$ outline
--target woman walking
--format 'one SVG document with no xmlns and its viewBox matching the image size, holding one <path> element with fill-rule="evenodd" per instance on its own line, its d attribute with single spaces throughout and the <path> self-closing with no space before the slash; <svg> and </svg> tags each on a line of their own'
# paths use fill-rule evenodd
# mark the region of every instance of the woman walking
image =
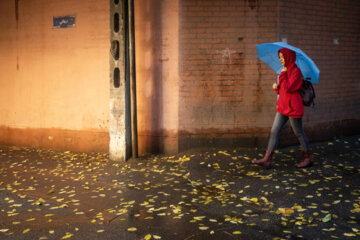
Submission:
<svg viewBox="0 0 360 240">
<path fill-rule="evenodd" d="M 273 88 L 279 96 L 277 103 L 277 112 L 273 123 L 267 148 L 264 158 L 251 161 L 254 163 L 262 165 L 269 168 L 271 165 L 273 153 L 277 146 L 281 130 L 289 119 L 293 131 L 299 140 L 304 152 L 304 160 L 296 166 L 301 168 L 310 166 L 313 162 L 309 147 L 309 143 L 302 126 L 302 119 L 304 112 L 304 107 L 300 93 L 302 86 L 302 73 L 295 63 L 296 59 L 296 53 L 288 48 L 283 48 L 278 51 L 279 59 L 283 67 L 279 77 L 279 83 L 274 83 Z"/>
</svg>

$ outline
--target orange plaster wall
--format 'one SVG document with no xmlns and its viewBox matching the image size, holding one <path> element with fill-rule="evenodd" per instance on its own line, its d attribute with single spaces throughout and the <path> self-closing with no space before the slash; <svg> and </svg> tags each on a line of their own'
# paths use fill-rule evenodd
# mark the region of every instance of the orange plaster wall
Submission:
<svg viewBox="0 0 360 240">
<path fill-rule="evenodd" d="M 135 0 L 135 28 L 136 70 L 137 92 L 138 134 L 139 154 L 154 152 L 177 152 L 178 148 L 179 104 L 179 5 L 178 0 Z"/>
<path fill-rule="evenodd" d="M 94 150 L 107 151 L 109 142 L 109 24 L 109 0 L 35 0 L 29 1 L 1 0 L 0 5 L 0 139 L 0 144 L 17 144 L 32 146 L 49 146 L 55 148 L 69 148 L 90 151 Z M 53 16 L 76 15 L 76 27 L 63 29 L 53 29 Z"/>
</svg>

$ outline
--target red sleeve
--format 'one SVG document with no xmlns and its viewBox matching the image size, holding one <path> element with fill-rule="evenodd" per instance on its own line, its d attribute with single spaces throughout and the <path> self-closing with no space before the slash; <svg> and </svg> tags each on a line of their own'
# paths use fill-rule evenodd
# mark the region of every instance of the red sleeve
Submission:
<svg viewBox="0 0 360 240">
<path fill-rule="evenodd" d="M 279 79 L 280 87 L 284 89 L 286 92 L 291 93 L 295 92 L 300 90 L 302 86 L 302 75 L 300 70 L 296 68 L 296 69 L 293 70 L 290 77 L 288 77 L 288 73 L 286 72 L 282 72 L 280 75 Z"/>
</svg>

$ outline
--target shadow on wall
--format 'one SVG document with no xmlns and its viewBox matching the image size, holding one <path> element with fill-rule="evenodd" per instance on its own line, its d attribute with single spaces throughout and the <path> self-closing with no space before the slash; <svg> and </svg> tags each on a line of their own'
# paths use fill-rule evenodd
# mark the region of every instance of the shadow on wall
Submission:
<svg viewBox="0 0 360 240">
<path fill-rule="evenodd" d="M 138 131 L 139 137 L 139 154 L 146 152 L 161 152 L 163 148 L 162 130 L 163 126 L 163 75 L 162 77 L 163 68 L 161 59 L 162 51 L 162 22 L 163 0 L 141 0 L 135 2 L 135 27 L 137 36 L 135 36 L 136 42 L 136 56 L 137 78 Z"/>
</svg>

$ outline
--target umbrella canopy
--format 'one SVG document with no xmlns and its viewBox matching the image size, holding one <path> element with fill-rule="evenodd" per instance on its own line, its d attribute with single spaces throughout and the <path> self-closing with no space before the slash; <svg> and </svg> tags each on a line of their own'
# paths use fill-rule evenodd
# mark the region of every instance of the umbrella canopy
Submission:
<svg viewBox="0 0 360 240">
<path fill-rule="evenodd" d="M 283 42 L 276 42 L 272 43 L 267 43 L 261 44 L 256 46 L 258 55 L 258 58 L 268 65 L 272 69 L 279 75 L 283 67 L 279 60 L 278 54 L 278 50 L 282 48 L 287 48 L 296 52 L 296 64 L 300 69 L 303 75 L 303 78 L 308 80 L 313 83 L 318 83 L 319 77 L 320 72 L 316 65 L 311 58 L 310 58 L 300 49 Z"/>
</svg>

